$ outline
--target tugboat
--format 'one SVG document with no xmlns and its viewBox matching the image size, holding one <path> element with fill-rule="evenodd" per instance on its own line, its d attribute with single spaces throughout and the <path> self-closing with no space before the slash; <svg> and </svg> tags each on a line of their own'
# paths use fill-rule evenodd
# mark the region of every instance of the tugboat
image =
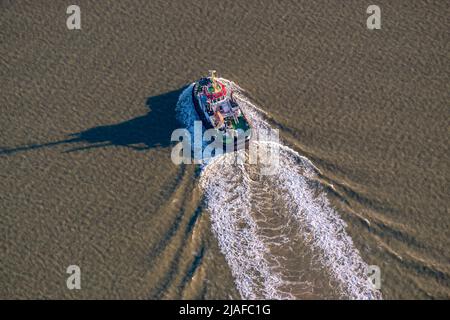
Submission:
<svg viewBox="0 0 450 320">
<path fill-rule="evenodd" d="M 216 70 L 210 70 L 210 76 L 203 78 L 194 83 L 192 93 L 193 103 L 196 111 L 202 121 L 205 128 L 208 129 L 214 128 L 222 136 L 224 147 L 234 144 L 234 149 L 247 146 L 251 136 L 251 127 L 249 122 L 236 101 L 233 97 L 233 92 L 231 88 L 223 83 L 216 79 Z"/>
</svg>

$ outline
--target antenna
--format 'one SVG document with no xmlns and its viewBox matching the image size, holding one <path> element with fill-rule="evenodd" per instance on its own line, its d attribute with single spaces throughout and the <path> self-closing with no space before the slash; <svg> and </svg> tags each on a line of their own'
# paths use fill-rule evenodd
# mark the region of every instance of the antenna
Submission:
<svg viewBox="0 0 450 320">
<path fill-rule="evenodd" d="M 210 76 L 212 80 L 215 80 L 216 70 L 209 70 Z"/>
<path fill-rule="evenodd" d="M 216 92 L 220 90 L 219 89 L 216 82 L 216 70 L 209 70 L 210 75 L 213 86 L 213 87 Z"/>
</svg>

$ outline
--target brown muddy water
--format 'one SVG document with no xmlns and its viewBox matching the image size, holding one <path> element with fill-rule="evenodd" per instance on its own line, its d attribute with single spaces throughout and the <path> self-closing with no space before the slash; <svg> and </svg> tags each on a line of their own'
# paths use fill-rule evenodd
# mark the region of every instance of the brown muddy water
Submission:
<svg viewBox="0 0 450 320">
<path fill-rule="evenodd" d="M 449 189 L 449 7 L 446 1 L 377 1 L 382 11 L 382 30 L 370 31 L 366 29 L 367 3 L 363 1 L 98 1 L 80 1 L 82 30 L 68 31 L 66 9 L 70 3 L 63 1 L 0 1 L 0 298 L 126 298 L 147 299 L 290 298 L 305 299 L 381 297 L 368 291 L 362 268 L 376 264 L 381 270 L 381 292 L 384 299 L 450 298 Z M 221 158 L 203 167 L 172 164 L 170 135 L 174 129 L 189 126 L 187 86 L 211 69 L 242 87 L 242 101 L 255 124 L 280 130 L 281 169 L 273 176 L 261 176 L 254 167 L 226 165 Z M 66 289 L 66 267 L 75 264 L 81 268 L 81 290 Z"/>
</svg>

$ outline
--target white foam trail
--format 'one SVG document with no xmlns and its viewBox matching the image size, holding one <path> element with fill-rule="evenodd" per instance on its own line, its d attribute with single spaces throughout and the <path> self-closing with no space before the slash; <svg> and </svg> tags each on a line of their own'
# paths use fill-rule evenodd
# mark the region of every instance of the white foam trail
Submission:
<svg viewBox="0 0 450 320">
<path fill-rule="evenodd" d="M 253 218 L 250 211 L 251 206 L 250 201 L 249 187 L 246 180 L 238 173 L 244 173 L 245 169 L 242 164 L 235 167 L 236 175 L 231 175 L 226 179 L 216 173 L 221 170 L 224 162 L 222 157 L 220 160 L 212 162 L 204 168 L 202 182 L 211 215 L 212 226 L 221 248 L 230 266 L 241 296 L 247 299 L 255 299 L 262 298 L 275 299 L 292 298 L 292 296 L 279 290 L 282 281 L 281 276 L 271 269 L 265 257 L 268 251 L 263 241 L 258 235 L 258 227 Z M 234 177 L 235 181 L 230 181 Z"/>
<path fill-rule="evenodd" d="M 182 92 L 177 103 L 176 109 L 176 117 L 179 122 L 185 125 L 186 129 L 188 129 L 193 135 L 194 125 L 194 121 L 199 120 L 199 118 L 193 106 L 192 99 L 192 94 L 193 84 L 191 84 Z"/>
<path fill-rule="evenodd" d="M 351 239 L 345 231 L 346 225 L 337 212 L 333 209 L 321 187 L 311 186 L 317 172 L 311 162 L 287 146 L 279 145 L 280 155 L 280 164 L 275 174 L 265 177 L 265 188 L 250 177 L 249 167 L 244 164 L 230 165 L 228 160 L 234 154 L 227 154 L 213 159 L 203 166 L 200 183 L 204 191 L 208 208 L 210 212 L 213 230 L 234 276 L 236 285 L 242 297 L 246 299 L 284 299 L 297 298 L 286 288 L 290 285 L 281 272 L 284 257 L 279 257 L 269 248 L 274 243 L 261 234 L 260 226 L 252 211 L 252 200 L 260 195 L 276 193 L 284 201 L 283 206 L 288 209 L 289 219 L 295 219 L 299 226 L 298 236 L 317 253 L 313 258 L 323 266 L 338 285 L 342 296 L 353 299 L 372 299 L 381 298 L 381 293 L 372 289 L 366 275 L 367 265 L 360 256 Z M 220 79 L 234 88 L 235 96 L 243 110 L 252 123 L 253 130 L 271 130 L 270 125 L 263 118 L 262 111 L 248 100 L 236 84 L 225 79 Z M 193 121 L 198 118 L 192 104 L 191 93 L 192 85 L 181 94 L 177 107 L 177 117 L 193 134 Z M 277 143 L 272 141 L 256 142 L 261 145 Z M 290 224 L 288 220 L 280 230 L 281 233 Z M 298 279 L 297 283 L 309 285 L 304 280 Z M 281 234 L 279 240 L 283 242 Z"/>
<path fill-rule="evenodd" d="M 321 260 L 339 283 L 344 294 L 350 298 L 359 299 L 366 299 L 381 298 L 380 292 L 374 292 L 367 279 L 367 267 L 355 247 L 352 240 L 345 231 L 346 225 L 339 215 L 331 206 L 324 193 L 317 194 L 316 190 L 310 186 L 310 179 L 316 174 L 305 163 L 299 164 L 299 155 L 291 149 L 284 147 L 281 152 L 282 163 L 280 165 L 277 177 L 274 181 L 285 193 L 286 200 L 290 207 L 292 212 L 305 228 L 302 229 L 303 236 L 307 239 L 311 239 L 311 245 L 320 248 L 322 255 Z M 303 165 L 304 173 L 299 169 Z"/>
</svg>

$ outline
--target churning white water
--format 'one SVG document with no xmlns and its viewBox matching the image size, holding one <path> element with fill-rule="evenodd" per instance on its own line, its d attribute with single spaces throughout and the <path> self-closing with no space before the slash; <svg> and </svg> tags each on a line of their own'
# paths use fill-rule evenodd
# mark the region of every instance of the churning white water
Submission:
<svg viewBox="0 0 450 320">
<path fill-rule="evenodd" d="M 279 154 L 278 166 L 270 175 L 263 174 L 259 164 L 232 163 L 234 154 L 230 153 L 213 158 L 202 166 L 200 181 L 216 238 L 234 277 L 236 285 L 243 299 L 292 299 L 306 297 L 336 297 L 325 293 L 327 287 L 316 282 L 310 273 L 317 272 L 328 275 L 327 283 L 339 297 L 355 299 L 374 299 L 381 298 L 381 292 L 373 290 L 366 273 L 368 265 L 361 258 L 351 239 L 345 231 L 346 225 L 337 212 L 330 204 L 323 189 L 315 178 L 317 170 L 309 160 L 290 148 L 269 137 L 262 141 L 252 141 L 261 148 L 269 147 L 276 144 Z M 274 131 L 264 119 L 264 112 L 250 101 L 236 84 L 225 79 L 220 79 L 233 89 L 235 98 L 251 122 L 254 131 Z M 192 103 L 191 84 L 180 96 L 177 106 L 177 118 L 193 134 L 193 122 L 198 119 Z M 321 294 L 316 294 L 317 287 L 322 287 Z"/>
</svg>

